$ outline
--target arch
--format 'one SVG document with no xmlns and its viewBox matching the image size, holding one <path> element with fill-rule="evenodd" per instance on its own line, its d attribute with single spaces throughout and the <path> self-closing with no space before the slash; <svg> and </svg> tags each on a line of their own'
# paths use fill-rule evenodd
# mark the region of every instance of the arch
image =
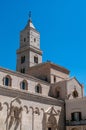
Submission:
<svg viewBox="0 0 86 130">
<path fill-rule="evenodd" d="M 26 113 L 30 113 L 29 112 L 28 108 L 25 104 L 24 107 L 26 109 Z"/>
<path fill-rule="evenodd" d="M 55 116 L 54 115 L 50 115 L 48 118 L 48 120 L 47 124 L 48 130 L 54 130 L 52 129 L 57 130 L 57 121 Z"/>
<path fill-rule="evenodd" d="M 36 114 L 40 115 L 40 111 L 38 107 L 35 107 L 35 112 L 34 110 L 35 114 Z"/>
<path fill-rule="evenodd" d="M 42 107 L 41 109 L 43 112 L 44 115 L 44 109 Z"/>
<path fill-rule="evenodd" d="M 37 65 L 38 61 L 38 56 L 34 56 L 34 63 L 36 63 Z"/>
<path fill-rule="evenodd" d="M 78 93 L 76 89 L 76 87 L 72 93 L 73 97 L 76 98 L 78 97 Z"/>
<path fill-rule="evenodd" d="M 6 105 L 8 111 L 10 108 L 10 107 L 8 103 L 6 102 L 4 102 L 3 105 Z"/>
<path fill-rule="evenodd" d="M 36 87 L 35 85 L 35 92 L 38 93 L 42 93 L 42 88 L 40 84 L 39 83 Z"/>
<path fill-rule="evenodd" d="M 26 80 L 23 80 L 20 84 L 20 89 L 24 90 L 28 90 L 28 84 Z"/>
<path fill-rule="evenodd" d="M 57 124 L 55 123 L 57 122 L 55 117 L 53 116 L 55 115 L 50 115 L 48 119 L 48 122 L 53 125 Z"/>
<path fill-rule="evenodd" d="M 3 78 L 3 85 L 8 86 L 12 86 L 12 80 L 11 76 L 7 75 Z"/>
<path fill-rule="evenodd" d="M 34 112 L 34 108 L 31 106 L 28 108 L 32 109 L 32 112 Z"/>
</svg>

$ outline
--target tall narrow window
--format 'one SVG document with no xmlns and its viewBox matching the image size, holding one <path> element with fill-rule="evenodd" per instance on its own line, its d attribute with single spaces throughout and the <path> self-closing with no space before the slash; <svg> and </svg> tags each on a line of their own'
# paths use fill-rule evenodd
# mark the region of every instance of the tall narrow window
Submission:
<svg viewBox="0 0 86 130">
<path fill-rule="evenodd" d="M 38 57 L 34 56 L 34 63 L 38 63 Z"/>
<path fill-rule="evenodd" d="M 26 38 L 24 38 L 24 42 L 26 42 Z"/>
<path fill-rule="evenodd" d="M 11 86 L 11 78 L 8 74 L 4 79 L 3 85 L 4 84 L 6 86 Z"/>
<path fill-rule="evenodd" d="M 21 71 L 21 73 L 25 73 L 25 68 L 22 68 Z"/>
<path fill-rule="evenodd" d="M 23 81 L 21 87 L 24 91 L 26 88 L 25 81 L 24 83 Z"/>
<path fill-rule="evenodd" d="M 21 64 L 25 62 L 25 56 L 22 56 L 21 59 Z"/>
<path fill-rule="evenodd" d="M 54 84 L 56 81 L 56 76 L 54 76 Z"/>
<path fill-rule="evenodd" d="M 72 93 L 73 97 L 76 98 L 78 97 L 78 93 L 76 89 L 74 89 L 74 91 Z"/>
<path fill-rule="evenodd" d="M 7 76 L 5 79 L 5 85 L 8 86 L 9 86 L 9 78 Z"/>
<path fill-rule="evenodd" d="M 42 89 L 40 84 L 38 84 L 35 88 L 35 92 L 40 93 L 42 93 Z"/>
<path fill-rule="evenodd" d="M 34 42 L 36 42 L 36 38 L 34 38 Z"/>
<path fill-rule="evenodd" d="M 26 80 L 25 80 L 21 82 L 20 87 L 22 90 L 28 90 L 28 85 Z"/>
</svg>

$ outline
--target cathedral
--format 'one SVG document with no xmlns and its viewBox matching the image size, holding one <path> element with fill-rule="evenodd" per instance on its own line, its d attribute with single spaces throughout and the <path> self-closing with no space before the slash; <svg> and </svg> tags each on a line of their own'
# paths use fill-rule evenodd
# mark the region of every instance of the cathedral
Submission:
<svg viewBox="0 0 86 130">
<path fill-rule="evenodd" d="M 77 77 L 70 77 L 70 71 L 67 69 L 54 63 L 49 61 L 45 62 L 42 62 L 42 51 L 40 48 L 40 34 L 35 27 L 32 21 L 30 16 L 27 24 L 24 29 L 20 32 L 20 44 L 19 48 L 16 52 L 17 56 L 17 60 L 16 71 L 9 70 L 5 68 L 0 67 L 0 130 L 86 130 L 86 97 L 84 97 L 84 86 L 75 78 Z"/>
</svg>

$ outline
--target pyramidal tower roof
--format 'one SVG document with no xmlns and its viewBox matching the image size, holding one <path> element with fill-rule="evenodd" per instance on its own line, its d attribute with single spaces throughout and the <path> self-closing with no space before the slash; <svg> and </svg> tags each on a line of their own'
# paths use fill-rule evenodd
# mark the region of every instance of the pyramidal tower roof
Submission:
<svg viewBox="0 0 86 130">
<path fill-rule="evenodd" d="M 27 26 L 32 28 L 35 29 L 35 27 L 32 22 L 31 15 L 31 10 L 29 13 L 29 18 Z"/>
<path fill-rule="evenodd" d="M 35 27 L 32 22 L 33 21 L 29 19 L 29 27 L 36 29 L 35 28 Z"/>
</svg>

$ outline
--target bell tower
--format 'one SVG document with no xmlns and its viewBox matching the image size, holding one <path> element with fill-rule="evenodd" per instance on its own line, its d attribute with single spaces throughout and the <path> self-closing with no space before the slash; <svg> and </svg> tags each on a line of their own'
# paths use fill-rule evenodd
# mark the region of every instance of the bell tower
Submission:
<svg viewBox="0 0 86 130">
<path fill-rule="evenodd" d="M 29 66 L 30 67 L 34 66 L 40 63 L 42 63 L 42 51 L 40 49 L 40 34 L 36 29 L 33 24 L 31 18 L 31 11 L 29 14 L 29 20 L 25 28 L 20 33 L 20 46 L 18 50 L 17 51 L 17 65 L 16 70 L 22 73 L 28 73 Z"/>
</svg>

